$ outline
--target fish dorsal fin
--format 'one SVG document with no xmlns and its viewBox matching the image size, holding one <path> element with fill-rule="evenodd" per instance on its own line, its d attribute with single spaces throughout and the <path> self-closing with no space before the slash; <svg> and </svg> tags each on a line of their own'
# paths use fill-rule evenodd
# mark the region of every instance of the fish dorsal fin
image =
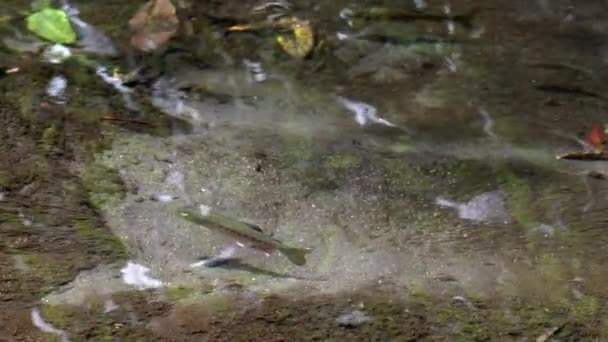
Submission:
<svg viewBox="0 0 608 342">
<path fill-rule="evenodd" d="M 242 222 L 250 228 L 260 233 L 264 233 L 264 231 L 258 226 L 257 225 L 245 222 Z"/>
</svg>

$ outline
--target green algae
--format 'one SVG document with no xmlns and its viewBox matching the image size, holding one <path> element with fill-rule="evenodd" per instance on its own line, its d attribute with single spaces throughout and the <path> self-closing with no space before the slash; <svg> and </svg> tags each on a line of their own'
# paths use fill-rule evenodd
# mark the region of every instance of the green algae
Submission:
<svg viewBox="0 0 608 342">
<path fill-rule="evenodd" d="M 327 274 L 331 273 L 331 266 L 333 265 L 336 255 L 339 242 L 339 236 L 341 229 L 339 226 L 331 225 L 326 227 L 322 231 L 322 235 L 324 243 L 325 249 L 325 253 L 322 259 L 316 267 L 318 271 L 322 274 Z"/>
<path fill-rule="evenodd" d="M 432 189 L 433 183 L 432 178 L 423 172 L 421 168 L 412 165 L 396 159 L 383 159 L 382 163 L 386 173 L 389 184 L 392 190 L 400 192 L 421 193 Z"/>
<path fill-rule="evenodd" d="M 77 218 L 72 221 L 72 227 L 76 230 L 78 237 L 88 243 L 95 245 L 98 253 L 109 256 L 110 261 L 123 260 L 129 255 L 126 247 L 119 238 L 114 235 L 109 229 L 96 220 L 88 218 Z"/>
<path fill-rule="evenodd" d="M 322 191 L 329 191 L 334 190 L 339 187 L 336 178 L 331 176 L 326 172 L 320 168 L 311 166 L 304 169 L 301 173 L 300 178 L 302 183 L 305 187 L 309 188 L 311 192 Z"/>
<path fill-rule="evenodd" d="M 192 297 L 194 293 L 195 295 L 196 289 L 191 287 L 178 286 L 176 287 L 170 287 L 166 288 L 163 292 L 169 301 L 176 302 L 181 301 Z"/>
<path fill-rule="evenodd" d="M 450 306 L 443 307 L 436 309 L 435 316 L 438 322 L 442 325 L 453 326 L 450 335 L 452 341 L 484 341 L 491 340 L 493 333 L 492 335 L 491 327 L 488 322 L 471 311 L 471 309 L 464 305 L 455 303 Z"/>
<path fill-rule="evenodd" d="M 594 319 L 598 317 L 601 309 L 601 305 L 597 298 L 588 295 L 578 300 L 574 300 L 568 303 L 569 311 L 571 313 L 572 317 L 581 322 L 589 321 Z"/>
<path fill-rule="evenodd" d="M 42 317 L 53 325 L 61 329 L 66 328 L 73 324 L 73 322 L 79 318 L 79 311 L 72 307 L 65 305 L 55 305 L 45 304 L 41 306 L 40 311 Z"/>
<path fill-rule="evenodd" d="M 392 144 L 386 148 L 390 152 L 400 154 L 415 152 L 416 151 L 416 147 L 410 142 L 409 143 L 403 142 L 400 142 Z"/>
<path fill-rule="evenodd" d="M 197 305 L 200 305 L 210 311 L 216 313 L 227 312 L 234 308 L 237 303 L 235 299 L 225 295 L 215 293 L 211 293 L 202 297 L 197 301 Z"/>
<path fill-rule="evenodd" d="M 285 146 L 284 157 L 287 163 L 291 165 L 303 162 L 308 161 L 314 158 L 315 152 L 314 146 L 312 142 L 308 141 L 295 137 L 282 137 L 281 139 L 283 143 L 282 145 Z"/>
<path fill-rule="evenodd" d="M 537 226 L 539 221 L 537 208 L 535 206 L 535 198 L 530 185 L 528 181 L 518 176 L 507 169 L 504 168 L 498 171 L 498 176 L 500 179 L 504 190 L 507 194 L 507 206 L 510 210 L 510 212 L 515 221 L 526 228 L 531 228 Z"/>
<path fill-rule="evenodd" d="M 55 286 L 67 283 L 76 275 L 73 269 L 73 264 L 69 258 L 58 258 L 54 255 L 49 255 L 41 253 L 23 253 L 24 260 L 30 271 L 34 276 L 40 280 L 39 288 L 41 293 L 45 293 L 51 290 Z"/>
<path fill-rule="evenodd" d="M 12 212 L 4 211 L 0 211 L 0 223 L 8 223 L 17 224 L 21 225 L 22 221 L 20 217 L 16 213 Z"/>
<path fill-rule="evenodd" d="M 0 169 L 0 187 L 7 187 L 11 182 L 12 177 L 9 171 L 10 170 L 6 170 L 2 169 L 1 171 Z"/>
<path fill-rule="evenodd" d="M 349 154 L 333 154 L 335 155 L 328 156 L 325 160 L 325 165 L 330 168 L 337 169 L 348 169 L 357 167 L 361 164 L 361 160 L 356 156 Z"/>
<path fill-rule="evenodd" d="M 176 285 L 164 288 L 163 291 L 164 296 L 172 303 L 197 303 L 200 298 L 208 295 L 212 293 L 213 289 L 212 285 L 205 282 L 200 283 Z"/>
<path fill-rule="evenodd" d="M 87 303 L 86 308 L 60 304 L 56 305 L 47 304 L 43 304 L 40 311 L 43 318 L 55 327 L 70 332 L 75 331 L 79 331 L 90 324 L 96 328 L 88 333 L 87 340 L 104 341 L 115 341 L 114 331 L 115 325 L 111 318 L 104 314 L 104 305 L 102 301 L 98 299 L 93 299 Z"/>
<path fill-rule="evenodd" d="M 44 130 L 41 137 L 41 142 L 43 150 L 47 152 L 56 144 L 59 136 L 59 132 L 57 128 L 57 124 L 53 123 L 45 129 Z"/>
<path fill-rule="evenodd" d="M 535 261 L 535 269 L 543 279 L 542 283 L 564 283 L 568 277 L 565 268 L 566 266 L 562 260 L 555 255 L 551 253 L 545 253 L 537 257 Z"/>
<path fill-rule="evenodd" d="M 82 184 L 88 193 L 91 204 L 98 208 L 115 205 L 126 196 L 126 187 L 118 172 L 99 163 L 92 163 L 85 168 L 81 174 Z"/>
<path fill-rule="evenodd" d="M 410 301 L 416 304 L 420 304 L 426 306 L 432 304 L 434 300 L 434 296 L 430 293 L 428 288 L 423 284 L 419 282 L 408 285 L 407 293 L 409 297 Z"/>
</svg>

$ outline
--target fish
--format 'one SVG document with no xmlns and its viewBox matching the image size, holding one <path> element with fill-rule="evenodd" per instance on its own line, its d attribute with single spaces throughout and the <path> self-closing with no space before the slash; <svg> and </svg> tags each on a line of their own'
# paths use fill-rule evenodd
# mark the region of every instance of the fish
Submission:
<svg viewBox="0 0 608 342">
<path fill-rule="evenodd" d="M 210 230 L 219 232 L 236 240 L 238 245 L 242 247 L 248 247 L 262 251 L 268 255 L 274 250 L 280 251 L 291 262 L 296 265 L 301 266 L 306 263 L 306 255 L 310 253 L 313 249 L 305 248 L 291 247 L 272 237 L 265 234 L 259 226 L 234 219 L 221 213 L 213 211 L 208 206 L 200 205 L 198 209 L 193 207 L 182 207 L 178 209 L 178 215 L 182 218 L 188 221 L 205 227 Z"/>
</svg>

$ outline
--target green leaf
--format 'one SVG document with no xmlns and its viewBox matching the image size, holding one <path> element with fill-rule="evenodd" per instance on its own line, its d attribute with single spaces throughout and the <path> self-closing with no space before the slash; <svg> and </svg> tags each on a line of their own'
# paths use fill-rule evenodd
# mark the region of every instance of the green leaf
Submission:
<svg viewBox="0 0 608 342">
<path fill-rule="evenodd" d="M 56 43 L 67 44 L 73 43 L 76 39 L 76 35 L 65 12 L 64 11 L 50 8 L 47 8 L 32 14 L 27 17 L 27 29 L 43 38 Z"/>
</svg>

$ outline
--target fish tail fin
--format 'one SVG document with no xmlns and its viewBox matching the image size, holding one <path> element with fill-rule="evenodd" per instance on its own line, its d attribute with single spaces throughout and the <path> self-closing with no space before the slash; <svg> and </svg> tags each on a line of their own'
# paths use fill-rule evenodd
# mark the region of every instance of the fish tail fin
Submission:
<svg viewBox="0 0 608 342">
<path fill-rule="evenodd" d="M 296 248 L 286 247 L 288 248 L 283 248 L 279 250 L 294 264 L 300 266 L 304 265 L 306 262 L 306 255 L 310 253 L 313 249 L 305 248 Z"/>
</svg>

